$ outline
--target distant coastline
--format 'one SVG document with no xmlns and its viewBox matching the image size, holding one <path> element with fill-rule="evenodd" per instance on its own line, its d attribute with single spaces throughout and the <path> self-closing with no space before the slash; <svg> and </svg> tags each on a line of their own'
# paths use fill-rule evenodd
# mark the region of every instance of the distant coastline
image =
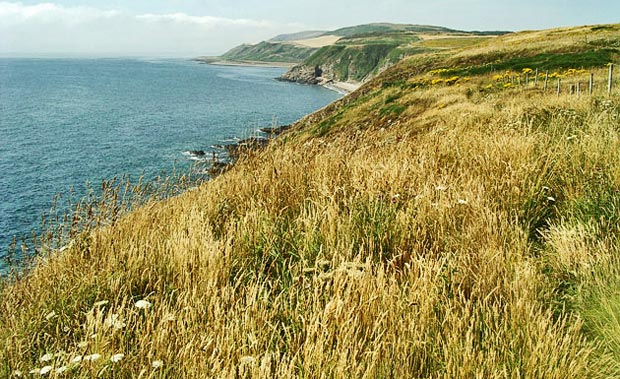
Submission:
<svg viewBox="0 0 620 379">
<path fill-rule="evenodd" d="M 221 57 L 199 57 L 192 60 L 203 64 L 207 64 L 221 66 L 257 67 L 274 68 L 291 68 L 297 65 L 296 63 L 282 62 L 272 62 L 250 61 L 235 61 L 222 59 Z M 361 83 L 344 82 L 334 81 L 330 81 L 323 84 L 318 84 L 326 88 L 346 95 L 358 89 L 361 85 Z"/>
<path fill-rule="evenodd" d="M 217 65 L 222 66 L 236 66 L 259 67 L 288 68 L 294 67 L 297 63 L 281 62 L 273 62 L 251 61 L 235 61 L 223 59 L 220 57 L 199 57 L 192 60 L 205 64 Z"/>
</svg>

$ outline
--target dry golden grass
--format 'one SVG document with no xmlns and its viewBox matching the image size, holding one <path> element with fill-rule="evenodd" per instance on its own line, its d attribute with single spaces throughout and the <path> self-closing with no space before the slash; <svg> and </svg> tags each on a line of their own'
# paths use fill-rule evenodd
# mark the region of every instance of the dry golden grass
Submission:
<svg viewBox="0 0 620 379">
<path fill-rule="evenodd" d="M 343 37 L 331 35 L 322 36 L 307 39 L 297 40 L 286 42 L 289 44 L 297 45 L 314 48 L 318 48 L 335 44 L 339 40 Z"/>
<path fill-rule="evenodd" d="M 519 54 L 527 54 L 528 52 L 539 53 L 545 51 L 555 51 L 559 52 L 586 49 L 593 49 L 598 43 L 610 46 L 618 46 L 619 40 L 620 24 L 605 25 L 574 27 L 535 31 L 525 31 L 513 33 L 496 38 L 489 39 L 484 43 L 469 49 L 463 51 L 455 56 L 457 59 L 464 57 L 492 53 L 501 53 L 516 52 Z"/>
<path fill-rule="evenodd" d="M 430 86 L 412 89 L 379 78 L 348 98 L 300 121 L 295 128 L 262 151 L 248 154 L 231 171 L 183 195 L 142 206 L 110 225 L 82 233 L 66 251 L 42 257 L 30 272 L 0 287 L 0 376 L 49 367 L 48 377 L 245 378 L 620 378 L 618 324 L 604 321 L 618 316 L 618 302 L 606 301 L 605 294 L 618 292 L 618 245 L 617 190 L 620 186 L 620 101 L 599 91 L 593 97 L 543 94 L 538 90 L 479 90 L 479 84 L 491 79 L 482 77 L 459 86 Z M 70 363 L 77 356 L 89 356 L 88 362 Z M 110 360 L 116 354 L 124 354 L 117 363 Z"/>
</svg>

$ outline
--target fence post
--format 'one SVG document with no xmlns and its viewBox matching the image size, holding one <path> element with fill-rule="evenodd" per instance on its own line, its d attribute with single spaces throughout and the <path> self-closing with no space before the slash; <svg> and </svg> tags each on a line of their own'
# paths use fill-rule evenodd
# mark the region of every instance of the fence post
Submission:
<svg viewBox="0 0 620 379">
<path fill-rule="evenodd" d="M 527 73 L 526 76 L 525 82 L 525 86 L 528 87 L 529 85 L 529 73 Z"/>
<path fill-rule="evenodd" d="M 614 66 L 613 63 L 611 63 L 609 64 L 609 68 L 608 87 L 608 95 L 610 95 L 612 90 L 613 74 L 613 70 Z"/>
<path fill-rule="evenodd" d="M 578 82 L 577 87 L 577 96 L 580 96 L 581 92 L 581 82 Z"/>
<path fill-rule="evenodd" d="M 546 92 L 548 86 L 549 72 L 547 69 L 545 76 L 544 87 L 544 91 Z"/>
<path fill-rule="evenodd" d="M 589 95 L 592 95 L 593 91 L 594 76 L 595 75 L 591 73 L 590 75 L 589 86 Z"/>
<path fill-rule="evenodd" d="M 557 95 L 559 98 L 561 91 L 561 80 L 562 79 L 558 78 L 557 87 Z"/>
<path fill-rule="evenodd" d="M 535 75 L 534 86 L 537 87 L 538 77 L 539 73 L 539 69 L 537 68 L 535 72 Z"/>
</svg>

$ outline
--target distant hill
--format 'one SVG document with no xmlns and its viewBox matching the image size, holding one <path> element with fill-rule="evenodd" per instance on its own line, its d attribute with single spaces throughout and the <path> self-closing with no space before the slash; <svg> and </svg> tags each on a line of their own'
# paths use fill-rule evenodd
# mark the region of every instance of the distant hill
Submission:
<svg viewBox="0 0 620 379">
<path fill-rule="evenodd" d="M 300 64 L 292 68 L 280 78 L 284 80 L 310 84 L 326 84 L 333 81 L 342 82 L 363 82 L 375 76 L 406 57 L 418 54 L 473 46 L 486 40 L 509 32 L 465 32 L 436 26 L 414 25 L 379 24 L 370 24 L 339 29 L 330 33 L 341 37 L 333 44 L 320 48 Z"/>
<path fill-rule="evenodd" d="M 409 31 L 419 33 L 444 33 L 457 32 L 459 31 L 437 26 L 402 24 L 380 23 L 371 23 L 373 24 L 368 24 L 342 28 L 328 33 L 339 36 L 348 37 L 361 34 L 374 33 L 403 32 Z"/>
<path fill-rule="evenodd" d="M 252 45 L 246 44 L 235 47 L 218 58 L 221 62 L 240 63 L 256 62 L 263 63 L 299 64 L 281 77 L 284 80 L 313 84 L 319 84 L 331 81 L 346 81 L 363 82 L 407 56 L 437 50 L 442 50 L 470 46 L 489 38 L 508 33 L 500 31 L 495 32 L 466 32 L 438 26 L 406 24 L 373 23 L 342 28 L 331 31 L 305 31 L 297 33 L 279 35 L 269 40 Z"/>
</svg>

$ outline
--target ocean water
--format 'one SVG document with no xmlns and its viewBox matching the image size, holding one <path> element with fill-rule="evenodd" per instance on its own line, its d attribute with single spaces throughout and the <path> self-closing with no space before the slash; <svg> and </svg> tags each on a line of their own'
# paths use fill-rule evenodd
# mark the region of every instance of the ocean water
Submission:
<svg viewBox="0 0 620 379">
<path fill-rule="evenodd" d="M 85 193 L 87 181 L 97 185 L 101 180 L 128 174 L 134 179 L 141 175 L 151 178 L 167 170 L 189 168 L 192 162 L 187 150 L 211 151 L 212 147 L 227 140 L 251 135 L 260 127 L 290 123 L 338 98 L 338 93 L 319 87 L 297 85 L 273 80 L 284 71 L 276 68 L 210 66 L 184 60 L 131 59 L 0 59 L 0 259 L 4 256 L 14 236 L 23 237 L 40 224 L 40 215 L 51 207 L 55 195 L 73 188 L 77 196 Z"/>
</svg>

